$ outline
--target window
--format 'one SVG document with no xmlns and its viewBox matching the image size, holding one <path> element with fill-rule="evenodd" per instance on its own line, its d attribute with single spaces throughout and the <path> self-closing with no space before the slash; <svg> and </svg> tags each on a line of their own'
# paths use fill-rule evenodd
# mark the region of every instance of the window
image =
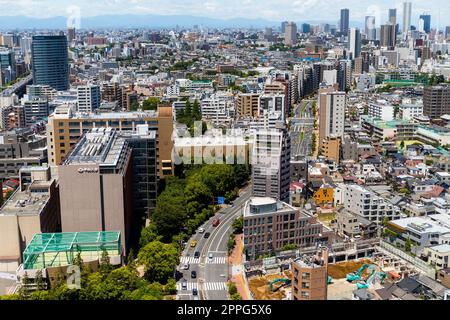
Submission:
<svg viewBox="0 0 450 320">
<path fill-rule="evenodd" d="M 302 275 L 302 279 L 310 279 L 310 273 L 306 272 L 303 272 Z"/>
<path fill-rule="evenodd" d="M 310 287 L 310 282 L 302 282 L 302 288 L 305 289 L 309 289 Z"/>
<path fill-rule="evenodd" d="M 308 293 L 310 292 L 304 291 L 301 292 L 301 297 L 304 298 L 309 298 L 310 294 Z"/>
</svg>

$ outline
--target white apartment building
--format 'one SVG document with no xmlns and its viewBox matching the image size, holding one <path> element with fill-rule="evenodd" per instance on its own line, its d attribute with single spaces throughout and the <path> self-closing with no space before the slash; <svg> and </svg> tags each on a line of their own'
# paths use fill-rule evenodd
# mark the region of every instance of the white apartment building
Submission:
<svg viewBox="0 0 450 320">
<path fill-rule="evenodd" d="M 285 96 L 280 94 L 262 94 L 258 99 L 258 117 L 265 117 L 270 114 L 271 115 L 277 115 L 277 120 L 285 121 Z"/>
<path fill-rule="evenodd" d="M 210 97 L 202 100 L 201 103 L 201 111 L 203 120 L 208 120 L 212 121 L 216 125 L 225 124 L 229 123 L 234 115 L 235 108 L 234 101 L 227 96 L 217 95 L 211 95 Z"/>
<path fill-rule="evenodd" d="M 368 108 L 368 115 L 373 118 L 379 120 L 387 121 L 391 121 L 394 120 L 394 106 L 391 105 L 387 103 L 387 101 L 382 100 L 378 100 L 376 103 L 370 102 Z"/>
<path fill-rule="evenodd" d="M 320 94 L 319 99 L 319 141 L 331 136 L 337 136 L 343 138 L 344 133 L 344 129 L 345 113 L 347 97 L 345 92 L 325 92 Z"/>
<path fill-rule="evenodd" d="M 90 85 L 78 86 L 77 90 L 78 112 L 92 112 L 100 107 L 101 99 L 101 95 L 100 86 L 98 85 L 88 84 Z"/>
<path fill-rule="evenodd" d="M 371 221 L 381 224 L 386 216 L 390 220 L 396 220 L 401 218 L 400 211 L 398 207 L 391 204 L 383 198 L 378 196 L 372 192 L 361 186 L 356 184 L 354 185 L 347 185 L 345 193 L 344 207 L 348 210 Z"/>
<path fill-rule="evenodd" d="M 423 115 L 423 102 L 422 100 L 414 101 L 410 99 L 404 99 L 402 103 L 399 108 L 399 117 L 403 120 L 410 120 L 414 118 L 414 117 L 418 117 Z"/>
</svg>

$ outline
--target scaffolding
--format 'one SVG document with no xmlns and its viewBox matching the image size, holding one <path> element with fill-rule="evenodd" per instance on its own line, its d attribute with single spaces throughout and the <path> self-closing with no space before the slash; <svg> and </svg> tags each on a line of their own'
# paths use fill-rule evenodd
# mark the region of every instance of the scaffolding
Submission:
<svg viewBox="0 0 450 320">
<path fill-rule="evenodd" d="M 105 250 L 110 257 L 121 255 L 121 250 L 120 232 L 114 231 L 106 231 L 104 232 L 77 232 L 55 233 L 35 234 L 33 238 L 23 253 L 23 266 L 24 270 L 32 270 L 71 265 L 75 257 L 80 253 L 81 258 L 85 261 L 100 259 Z"/>
</svg>

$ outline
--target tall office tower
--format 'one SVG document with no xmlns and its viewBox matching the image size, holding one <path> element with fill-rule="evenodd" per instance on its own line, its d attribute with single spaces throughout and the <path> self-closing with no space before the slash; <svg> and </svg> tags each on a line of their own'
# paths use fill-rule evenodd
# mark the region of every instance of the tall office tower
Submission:
<svg viewBox="0 0 450 320">
<path fill-rule="evenodd" d="M 321 148 L 324 139 L 331 137 L 343 137 L 344 133 L 344 127 L 346 103 L 346 92 L 339 92 L 333 91 L 331 92 L 324 92 L 319 94 L 319 144 Z"/>
<path fill-rule="evenodd" d="M 100 85 L 87 84 L 89 85 L 79 86 L 78 85 L 77 90 L 78 110 L 80 112 L 92 112 L 96 110 L 100 107 L 101 99 Z"/>
<path fill-rule="evenodd" d="M 302 33 L 310 33 L 311 31 L 311 25 L 306 23 L 303 23 L 302 26 Z M 324 32 L 328 32 L 326 31 L 324 30 Z"/>
<path fill-rule="evenodd" d="M 365 19 L 365 33 L 367 40 L 376 40 L 376 33 L 375 16 L 366 16 Z"/>
<path fill-rule="evenodd" d="M 37 122 L 45 120 L 49 114 L 49 108 L 48 99 L 45 97 L 32 97 L 28 100 L 24 100 L 23 102 L 25 121 L 25 125 L 28 126 L 35 124 Z"/>
<path fill-rule="evenodd" d="M 15 55 L 13 51 L 9 50 L 3 50 L 1 51 L 0 52 L 0 77 L 2 74 L 4 78 L 4 82 L 0 80 L 1 83 L 7 83 L 12 81 L 16 79 L 16 68 Z"/>
<path fill-rule="evenodd" d="M 389 23 L 395 25 L 397 24 L 397 9 L 389 9 Z"/>
<path fill-rule="evenodd" d="M 284 125 L 279 122 L 276 129 L 260 129 L 255 132 L 252 154 L 252 179 L 253 195 L 259 197 L 271 197 L 285 202 L 289 202 L 290 166 L 290 148 L 291 144 L 289 135 Z"/>
<path fill-rule="evenodd" d="M 421 14 L 419 18 L 419 25 L 421 25 L 423 26 L 422 30 L 419 26 L 419 31 L 425 32 L 426 33 L 430 33 L 431 27 L 431 15 L 427 14 Z M 420 22 L 421 21 L 423 22 Z"/>
<path fill-rule="evenodd" d="M 67 36 L 68 40 L 69 43 L 76 39 L 76 31 L 75 27 L 70 27 L 68 28 L 68 32 Z"/>
<path fill-rule="evenodd" d="M 33 36 L 32 47 L 32 63 L 33 83 L 36 84 L 49 85 L 59 91 L 63 91 L 69 89 L 69 71 L 68 56 L 67 39 L 65 36 L 41 35 Z"/>
<path fill-rule="evenodd" d="M 283 35 L 286 31 L 286 26 L 288 23 L 288 21 L 283 21 L 281 24 L 281 33 L 283 33 Z"/>
<path fill-rule="evenodd" d="M 411 21 L 412 3 L 410 2 L 404 2 L 403 5 L 403 31 L 404 37 L 407 36 L 409 29 L 410 31 L 411 25 Z"/>
<path fill-rule="evenodd" d="M 285 29 L 285 45 L 292 46 L 296 44 L 297 42 L 297 27 L 295 23 L 296 22 L 288 22 Z"/>
<path fill-rule="evenodd" d="M 269 41 L 273 41 L 273 32 L 272 28 L 265 28 L 264 37 L 265 40 Z"/>
<path fill-rule="evenodd" d="M 381 26 L 380 39 L 380 46 L 382 47 L 386 47 L 389 49 L 393 49 L 395 46 L 396 40 L 394 36 L 395 34 L 395 25 L 390 24 L 386 24 Z"/>
<path fill-rule="evenodd" d="M 349 32 L 349 9 L 341 9 L 340 20 L 340 29 L 339 29 L 342 35 L 347 36 L 348 36 Z"/>
<path fill-rule="evenodd" d="M 357 28 L 352 28 L 350 29 L 349 46 L 349 51 L 352 55 L 352 59 L 358 58 L 360 56 L 361 50 L 361 37 L 360 30 Z"/>
<path fill-rule="evenodd" d="M 437 119 L 443 115 L 450 114 L 450 86 L 446 85 L 439 85 L 437 86 L 428 86 L 424 88 L 423 105 L 423 114 L 431 119 Z"/>
<path fill-rule="evenodd" d="M 448 38 L 450 37 L 450 26 L 446 26 L 445 31 L 445 37 Z"/>
</svg>

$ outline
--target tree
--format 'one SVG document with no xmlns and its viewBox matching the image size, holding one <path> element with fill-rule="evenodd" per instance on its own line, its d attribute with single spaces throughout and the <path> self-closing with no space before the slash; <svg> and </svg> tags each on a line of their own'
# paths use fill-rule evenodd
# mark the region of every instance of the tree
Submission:
<svg viewBox="0 0 450 320">
<path fill-rule="evenodd" d="M 243 231 L 243 216 L 240 217 L 234 220 L 232 226 L 234 231 L 232 232 L 235 234 L 241 234 Z"/>
<path fill-rule="evenodd" d="M 110 262 L 110 258 L 107 251 L 104 249 L 103 249 L 100 263 L 99 270 L 101 274 L 105 276 L 109 274 L 112 270 L 113 269 L 111 264 Z"/>
<path fill-rule="evenodd" d="M 193 104 L 192 111 L 192 117 L 194 120 L 195 121 L 200 121 L 202 119 L 200 107 L 198 100 L 196 99 Z"/>
<path fill-rule="evenodd" d="M 162 237 L 158 234 L 155 223 L 151 223 L 150 225 L 142 229 L 140 238 L 139 243 L 140 247 L 142 247 L 151 242 L 155 240 L 161 240 Z"/>
<path fill-rule="evenodd" d="M 179 262 L 179 253 L 176 247 L 172 244 L 165 244 L 159 241 L 154 241 L 139 250 L 138 258 L 139 262 L 143 264 L 146 278 L 150 281 L 155 281 L 164 284 L 173 276 L 175 269 Z"/>
<path fill-rule="evenodd" d="M 403 150 L 405 147 L 405 142 L 402 140 L 400 144 L 400 148 Z"/>
<path fill-rule="evenodd" d="M 412 242 L 411 244 L 411 239 L 408 237 L 405 241 L 405 251 L 407 252 L 411 252 L 411 248 Z"/>
<path fill-rule="evenodd" d="M 160 99 L 157 97 L 150 97 L 144 101 L 143 104 L 143 110 L 157 110 L 158 104 L 160 103 Z"/>
</svg>

